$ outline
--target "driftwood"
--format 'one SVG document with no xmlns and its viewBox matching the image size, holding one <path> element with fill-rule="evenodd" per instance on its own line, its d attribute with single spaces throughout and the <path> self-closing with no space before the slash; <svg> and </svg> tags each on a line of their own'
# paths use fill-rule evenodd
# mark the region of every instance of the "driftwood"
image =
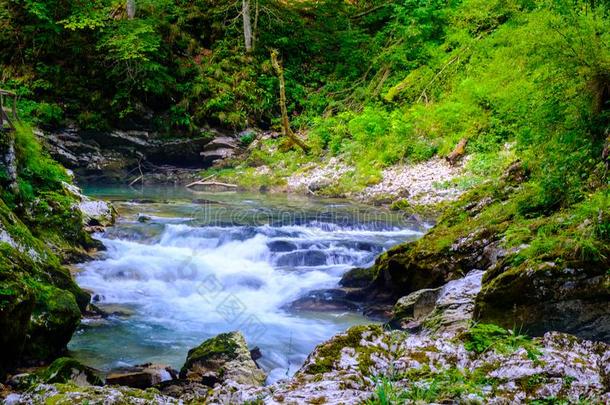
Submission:
<svg viewBox="0 0 610 405">
<path fill-rule="evenodd" d="M 225 183 L 221 182 L 209 181 L 198 181 L 190 184 L 185 187 L 189 188 L 192 187 L 196 185 L 209 186 L 219 186 L 229 188 L 237 188 L 238 186 L 234 184 Z"/>
<path fill-rule="evenodd" d="M 189 188 L 190 188 L 197 185 L 208 186 L 219 186 L 229 188 L 237 188 L 238 186 L 234 184 L 226 183 L 223 182 L 209 181 L 217 175 L 215 174 L 212 175 L 207 177 L 201 180 L 196 181 L 189 184 L 184 187 Z"/>
<path fill-rule="evenodd" d="M 139 176 L 129 183 L 130 188 L 132 186 L 139 181 L 142 180 L 143 176 L 141 175 Z"/>
<path fill-rule="evenodd" d="M 289 138 L 292 142 L 300 147 L 305 153 L 309 153 L 311 148 L 297 136 L 292 130 L 290 126 L 287 110 L 286 103 L 285 83 L 283 69 L 278 60 L 278 52 L 275 50 L 271 50 L 271 58 L 273 67 L 278 77 L 280 86 L 280 104 L 282 119 L 282 127 L 283 135 Z"/>
<path fill-rule="evenodd" d="M 466 138 L 462 138 L 459 142 L 457 146 L 455 148 L 450 154 L 446 156 L 446 160 L 452 165 L 455 165 L 456 162 L 461 159 L 465 152 L 466 144 L 467 146 L 468 141 Z"/>
</svg>

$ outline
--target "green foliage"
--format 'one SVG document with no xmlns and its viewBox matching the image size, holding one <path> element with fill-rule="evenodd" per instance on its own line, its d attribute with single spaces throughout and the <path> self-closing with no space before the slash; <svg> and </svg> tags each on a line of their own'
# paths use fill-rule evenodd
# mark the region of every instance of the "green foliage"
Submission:
<svg viewBox="0 0 610 405">
<path fill-rule="evenodd" d="M 24 125 L 17 125 L 15 133 L 15 147 L 18 164 L 19 185 L 23 200 L 32 202 L 35 192 L 61 187 L 61 181 L 69 181 L 69 178 L 64 168 L 49 157 L 47 153 L 43 150 L 31 127 Z"/>
<path fill-rule="evenodd" d="M 505 354 L 513 352 L 522 347 L 526 350 L 529 358 L 533 360 L 537 358 L 539 351 L 535 343 L 527 336 L 518 334 L 513 331 L 505 329 L 493 324 L 488 324 L 476 323 L 464 334 L 465 346 L 466 349 L 480 354 L 489 350 L 493 350 Z"/>
<path fill-rule="evenodd" d="M 459 401 L 469 394 L 481 395 L 484 387 L 493 387 L 496 382 L 492 379 L 486 377 L 484 372 L 477 370 L 470 371 L 453 368 L 433 372 L 428 368 L 424 367 L 420 369 L 414 369 L 411 373 L 395 376 L 391 379 L 386 377 L 379 378 L 374 396 L 366 402 L 371 405 L 386 405 L 408 403 L 442 403 Z M 392 379 L 407 381 L 406 386 L 397 387 Z"/>
</svg>

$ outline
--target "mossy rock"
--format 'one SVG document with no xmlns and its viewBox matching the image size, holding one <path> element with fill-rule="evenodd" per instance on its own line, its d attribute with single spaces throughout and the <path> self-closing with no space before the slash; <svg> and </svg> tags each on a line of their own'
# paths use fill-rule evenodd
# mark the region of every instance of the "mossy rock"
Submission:
<svg viewBox="0 0 610 405">
<path fill-rule="evenodd" d="M 449 281 L 462 277 L 473 269 L 488 269 L 494 262 L 493 251 L 507 226 L 506 222 L 482 224 L 471 218 L 467 208 L 461 207 L 461 200 L 449 213 L 445 212 L 439 223 L 421 239 L 396 246 L 378 257 L 371 271 L 376 275 L 372 289 L 379 295 L 397 299 L 410 293 L 422 289 L 437 288 Z"/>
<path fill-rule="evenodd" d="M 509 328 L 517 326 L 531 335 L 543 335 L 546 331 L 555 330 L 572 334 L 586 339 L 610 342 L 610 276 L 608 264 L 598 263 L 535 263 L 527 261 L 518 266 L 512 266 L 508 263 L 500 267 L 505 270 L 492 272 L 484 277 L 482 290 L 476 298 L 475 317 L 480 321 L 494 323 Z"/>
<path fill-rule="evenodd" d="M 341 279 L 339 284 L 343 287 L 352 288 L 361 288 L 366 287 L 372 283 L 375 277 L 375 274 L 373 268 L 353 268 L 344 274 Z"/>
<path fill-rule="evenodd" d="M 92 368 L 86 366 L 74 359 L 66 357 L 62 357 L 55 360 L 51 365 L 37 373 L 37 375 L 41 382 L 49 384 L 60 383 L 72 383 L 79 386 L 95 385 L 100 386 L 104 384 L 104 382 L 100 376 L 100 372 Z"/>
<path fill-rule="evenodd" d="M 259 369 L 250 354 L 244 337 L 239 331 L 220 334 L 205 341 L 199 346 L 189 351 L 186 362 L 180 372 L 180 377 L 211 386 L 226 381 L 234 381 L 242 384 L 257 385 L 262 385 L 266 378 L 265 373 Z"/>
<path fill-rule="evenodd" d="M 370 335 L 377 336 L 381 336 L 384 331 L 382 325 L 360 325 L 349 328 L 345 333 L 339 334 L 327 341 L 317 346 L 315 350 L 310 354 L 299 374 L 321 374 L 333 371 L 341 358 L 343 350 L 348 348 L 353 349 L 358 360 L 358 366 L 361 371 L 366 374 L 373 374 L 373 359 L 372 355 L 377 351 L 382 350 L 382 345 L 361 345 L 362 340 L 371 340 Z"/>
<path fill-rule="evenodd" d="M 22 403 L 43 404 L 62 405 L 85 404 L 112 404 L 131 405 L 154 404 L 179 404 L 184 403 L 177 399 L 162 395 L 156 390 L 152 388 L 144 390 L 126 387 L 112 386 L 80 386 L 70 382 L 63 384 L 43 384 L 34 387 L 23 394 L 21 399 Z"/>
<path fill-rule="evenodd" d="M 31 288 L 19 278 L 18 274 L 4 271 L 7 268 L 0 268 L 0 330 L 3 332 L 0 335 L 0 379 L 4 376 L 8 368 L 15 364 L 20 359 L 24 345 L 31 314 L 33 310 L 35 302 L 34 294 Z M 3 257 L 0 254 L 0 267 L 3 265 L 2 261 Z"/>
<path fill-rule="evenodd" d="M 81 312 L 72 293 L 53 286 L 44 285 L 37 288 L 36 295 L 36 304 L 33 311 L 28 331 L 28 338 L 26 342 L 26 356 L 36 359 L 49 359 L 59 354 L 63 351 L 70 340 L 80 321 Z"/>
</svg>

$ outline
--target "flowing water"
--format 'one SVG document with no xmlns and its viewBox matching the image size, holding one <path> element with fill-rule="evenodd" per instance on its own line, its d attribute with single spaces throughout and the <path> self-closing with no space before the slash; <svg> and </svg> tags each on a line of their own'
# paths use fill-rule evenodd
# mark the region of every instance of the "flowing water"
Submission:
<svg viewBox="0 0 610 405">
<path fill-rule="evenodd" d="M 68 347 L 74 356 L 92 366 L 106 370 L 119 366 L 149 362 L 169 364 L 178 368 L 183 364 L 188 350 L 218 333 L 241 329 L 250 346 L 260 346 L 263 356 L 258 362 L 270 375 L 270 382 L 294 373 L 316 345 L 352 325 L 371 321 L 354 312 L 295 312 L 288 308 L 290 303 L 312 290 L 335 287 L 343 274 L 351 268 L 370 265 L 381 252 L 394 245 L 421 235 L 421 227 L 389 212 L 339 201 L 268 195 L 235 193 L 193 193 L 177 188 L 147 188 L 140 190 L 107 187 L 85 189 L 89 195 L 113 200 L 121 215 L 116 225 L 97 236 L 107 248 L 96 260 L 80 265 L 77 281 L 83 287 L 92 291 L 96 305 L 115 314 L 106 319 L 85 320 Z"/>
</svg>

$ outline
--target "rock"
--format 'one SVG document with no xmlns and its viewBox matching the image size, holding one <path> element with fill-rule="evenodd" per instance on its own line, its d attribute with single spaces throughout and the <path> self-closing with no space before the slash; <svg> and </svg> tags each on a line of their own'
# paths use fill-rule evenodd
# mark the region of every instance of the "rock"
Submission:
<svg viewBox="0 0 610 405">
<path fill-rule="evenodd" d="M 277 240 L 275 241 L 271 241 L 266 244 L 271 252 L 288 252 L 293 251 L 298 249 L 298 247 L 294 243 L 286 241 Z"/>
<path fill-rule="evenodd" d="M 141 223 L 151 222 L 152 218 L 151 216 L 146 214 L 138 213 L 137 217 L 137 221 Z"/>
<path fill-rule="evenodd" d="M 242 334 L 238 332 L 230 332 L 221 334 L 204 342 L 200 346 L 189 351 L 186 362 L 180 372 L 180 377 L 210 386 L 230 380 L 241 384 L 262 385 L 266 378 L 265 373 L 257 367 L 248 350 L 245 340 Z"/>
<path fill-rule="evenodd" d="M 112 206 L 108 203 L 103 201 L 85 199 L 79 204 L 79 208 L 83 215 L 83 218 L 86 226 L 91 227 L 99 226 L 103 227 L 110 226 L 115 222 L 116 212 Z"/>
<path fill-rule="evenodd" d="M 571 333 L 583 338 L 610 342 L 610 275 L 605 267 L 597 263 L 546 263 L 535 265 L 526 262 L 519 266 L 512 267 L 509 257 L 484 277 L 482 289 L 476 300 L 475 317 L 484 322 L 490 322 L 507 327 L 518 325 L 525 331 L 531 334 L 540 336 L 549 331 L 553 330 Z"/>
<path fill-rule="evenodd" d="M 375 295 L 377 300 L 397 299 L 415 291 L 440 287 L 453 279 L 460 278 L 473 269 L 487 269 L 492 265 L 494 256 L 492 246 L 496 246 L 498 234 L 494 228 L 482 228 L 474 230 L 465 237 L 457 238 L 452 244 L 448 244 L 449 239 L 445 233 L 446 229 L 435 229 L 418 241 L 396 246 L 378 257 L 371 271 L 376 276 L 370 287 L 371 293 Z"/>
<path fill-rule="evenodd" d="M 25 354 L 28 358 L 44 360 L 51 359 L 62 353 L 80 322 L 81 316 L 81 311 L 73 295 L 69 292 L 54 286 L 43 286 L 36 294 L 36 303 L 32 312 L 28 329 L 28 336 Z"/>
<path fill-rule="evenodd" d="M 371 284 L 375 276 L 374 272 L 369 268 L 353 268 L 344 274 L 341 279 L 339 283 L 342 287 L 362 288 L 367 286 Z"/>
<path fill-rule="evenodd" d="M 66 357 L 61 357 L 52 362 L 49 366 L 33 372 L 14 375 L 7 381 L 12 388 L 17 390 L 24 391 L 29 389 L 34 386 L 39 384 L 70 383 L 80 387 L 94 385 L 103 386 L 103 381 L 101 377 L 101 372 L 90 367 L 84 365 L 74 359 Z"/>
<path fill-rule="evenodd" d="M 181 168 L 206 168 L 206 162 L 200 157 L 200 153 L 211 140 L 206 134 L 168 139 L 157 133 L 139 130 L 116 130 L 104 132 L 84 131 L 74 127 L 68 127 L 61 131 L 50 133 L 40 133 L 39 136 L 44 139 L 52 156 L 66 167 L 75 171 L 79 177 L 87 179 L 125 182 L 129 178 L 132 170 L 142 166 L 146 169 L 147 165 L 151 164 L 157 167 L 169 165 Z M 173 182 L 169 174 L 163 178 L 156 176 L 146 176 L 157 181 Z M 215 136 L 223 136 L 219 132 Z"/>
<path fill-rule="evenodd" d="M 113 206 L 105 201 L 97 200 L 93 200 L 82 194 L 81 190 L 74 185 L 63 182 L 62 184 L 65 190 L 71 194 L 75 198 L 79 201 L 77 208 L 81 212 L 83 220 L 83 225 L 90 228 L 97 227 L 105 227 L 113 225 L 117 214 Z"/>
<path fill-rule="evenodd" d="M 325 312 L 330 311 L 354 311 L 358 309 L 358 305 L 349 299 L 348 291 L 341 289 L 328 289 L 326 290 L 318 290 L 309 292 L 306 296 L 300 298 L 292 302 L 289 306 L 290 310 L 301 311 Z"/>
<path fill-rule="evenodd" d="M 115 304 L 109 304 L 99 305 L 89 304 L 88 309 L 87 315 L 91 315 L 96 316 L 103 318 L 107 318 L 113 316 L 125 318 L 131 317 L 135 314 L 135 310 L 129 307 L 121 305 Z M 99 300 L 99 295 L 95 295 L 93 300 L 94 302 Z M 97 300 L 95 298 L 98 297 Z"/>
<path fill-rule="evenodd" d="M 521 160 L 517 160 L 510 164 L 503 174 L 501 179 L 509 184 L 520 184 L 529 179 L 530 172 L 528 168 L 524 166 Z"/>
<path fill-rule="evenodd" d="M 1 304 L 0 317 L 0 350 L 0 378 L 2 378 L 7 370 L 21 359 L 21 355 L 24 347 L 31 314 L 35 304 L 35 300 L 34 291 L 19 277 L 19 273 L 13 273 L 10 268 L 5 269 L 4 266 L 0 266 L 0 285 L 2 285 L 0 292 L 0 300 Z"/>
<path fill-rule="evenodd" d="M 393 319 L 389 322 L 391 326 L 414 332 L 424 329 L 429 333 L 434 332 L 445 335 L 454 335 L 467 329 L 473 316 L 475 298 L 481 288 L 481 282 L 484 272 L 476 270 L 471 272 L 464 278 L 448 282 L 445 286 L 434 289 L 425 289 L 414 292 L 409 295 L 398 300 L 393 310 Z"/>
<path fill-rule="evenodd" d="M 0 200 L 0 273 L 0 340 L 0 375 L 16 366 L 31 362 L 38 362 L 55 358 L 64 351 L 91 297 L 76 285 L 67 268 L 60 265 L 60 259 L 49 246 L 49 242 L 35 238 L 29 228 Z M 66 195 L 58 193 L 57 197 L 62 196 L 63 205 L 56 209 L 65 208 L 69 211 L 63 219 L 68 229 L 76 231 L 70 235 L 76 240 L 71 243 L 76 243 L 87 235 L 82 230 L 80 216 L 68 216 L 73 214 L 68 206 L 73 203 Z M 69 244 L 67 237 L 62 235 L 58 229 L 45 229 L 55 242 Z"/>
<path fill-rule="evenodd" d="M 258 403 L 272 404 L 313 403 L 338 404 L 357 403 L 380 403 L 382 394 L 389 393 L 405 398 L 425 398 L 425 403 L 475 403 L 496 404 L 531 403 L 535 401 L 553 401 L 559 403 L 607 403 L 610 399 L 609 389 L 610 349 L 609 345 L 579 339 L 562 333 L 548 333 L 542 338 L 531 340 L 509 340 L 514 346 L 491 346 L 479 352 L 470 351 L 462 334 L 450 339 L 386 330 L 381 325 L 360 325 L 352 328 L 317 346 L 294 377 L 279 381 L 269 386 L 226 380 L 211 389 L 194 380 L 184 379 L 158 385 L 161 391 L 129 389 L 125 387 L 78 387 L 71 385 L 41 385 L 23 394 L 10 397 L 13 404 L 49 403 L 51 398 L 56 403 L 158 404 L 193 403 L 227 404 Z M 505 331 L 504 337 L 510 339 L 511 334 Z"/>
<path fill-rule="evenodd" d="M 149 363 L 148 364 L 138 365 L 131 367 L 113 370 L 106 376 L 106 385 L 117 385 L 126 386 L 134 388 L 146 389 L 163 382 L 175 380 L 179 374 L 169 366 Z"/>
<path fill-rule="evenodd" d="M 76 360 L 68 357 L 63 357 L 56 360 L 45 369 L 38 373 L 37 374 L 41 381 L 46 384 L 61 383 L 72 383 L 78 386 L 98 385 L 103 385 L 103 381 L 100 376 L 100 372 L 90 367 L 85 366 Z"/>
<path fill-rule="evenodd" d="M 253 361 L 254 360 L 255 362 L 261 358 L 262 358 L 262 353 L 259 347 L 257 346 L 250 350 L 250 354 Z"/>
<path fill-rule="evenodd" d="M 100 387 L 96 386 L 82 387 L 71 384 L 42 384 L 22 394 L 13 395 L 10 400 L 10 404 L 18 405 L 22 404 L 26 405 L 35 404 L 85 404 L 124 405 L 145 405 L 152 404 L 175 405 L 181 404 L 180 400 L 160 394 L 156 389 L 141 390 L 128 387 L 112 386 L 106 386 Z"/>
<path fill-rule="evenodd" d="M 385 203 L 393 203 L 399 200 L 405 201 L 398 205 L 394 208 L 409 208 L 435 205 L 445 201 L 452 201 L 457 199 L 465 192 L 451 182 L 462 174 L 464 165 L 468 157 L 463 158 L 461 164 L 452 165 L 444 159 L 435 157 L 424 162 L 412 165 L 396 165 L 383 170 L 381 181 L 368 187 L 355 196 L 360 200 L 367 202 L 372 202 L 381 197 L 386 199 Z M 438 185 L 443 183 L 444 187 Z"/>
<path fill-rule="evenodd" d="M 173 398 L 180 399 L 180 401 L 188 403 L 196 403 L 196 401 L 201 401 L 202 398 L 206 398 L 210 390 L 209 386 L 186 379 L 178 379 L 159 384 L 155 388 L 159 389 L 162 394 Z"/>
<path fill-rule="evenodd" d="M 217 136 L 206 145 L 205 145 L 204 149 L 200 154 L 204 161 L 210 164 L 213 164 L 225 159 L 228 159 L 234 156 L 239 148 L 238 140 L 232 137 L 226 136 Z"/>
<path fill-rule="evenodd" d="M 400 298 L 394 306 L 393 311 L 392 318 L 389 323 L 393 327 L 409 330 L 417 330 L 423 320 L 434 311 L 441 288 L 434 289 L 424 289 L 416 291 L 404 297 Z"/>
<path fill-rule="evenodd" d="M 328 259 L 327 255 L 324 251 L 316 250 L 298 250 L 284 253 L 277 258 L 276 263 L 277 266 L 287 266 L 291 267 L 296 266 L 313 266 L 311 267 L 326 265 Z"/>
</svg>

